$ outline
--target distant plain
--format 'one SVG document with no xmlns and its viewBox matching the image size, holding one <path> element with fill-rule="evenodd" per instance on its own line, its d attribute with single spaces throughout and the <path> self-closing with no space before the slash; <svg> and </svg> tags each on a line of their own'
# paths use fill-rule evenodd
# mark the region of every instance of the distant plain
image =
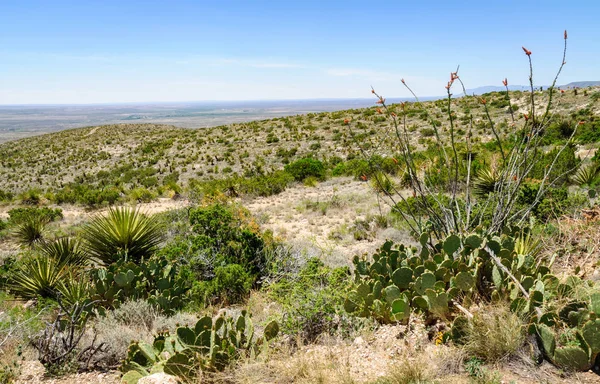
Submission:
<svg viewBox="0 0 600 384">
<path fill-rule="evenodd" d="M 366 107 L 374 105 L 374 99 L 346 99 L 324 100 L 308 100 L 264 101 L 224 101 L 202 102 L 118 104 L 74 105 L 11 105 L 0 106 L 0 142 L 4 142 L 32 136 L 74 128 L 123 123 L 142 123 L 165 124 L 188 128 L 203 128 L 264 119 L 317 112 L 323 112 Z"/>
</svg>

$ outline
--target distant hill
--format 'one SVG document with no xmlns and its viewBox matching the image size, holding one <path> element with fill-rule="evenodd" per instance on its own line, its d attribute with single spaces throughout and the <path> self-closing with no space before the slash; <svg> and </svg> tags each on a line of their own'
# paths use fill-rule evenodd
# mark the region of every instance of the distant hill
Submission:
<svg viewBox="0 0 600 384">
<path fill-rule="evenodd" d="M 491 92 L 498 92 L 505 91 L 505 87 L 501 86 L 483 86 L 472 89 L 466 89 L 467 94 L 472 95 L 472 94 L 479 95 Z M 510 91 L 523 91 L 531 89 L 529 86 L 517 85 L 513 85 L 508 87 Z"/>
<path fill-rule="evenodd" d="M 560 86 L 560 88 L 573 88 L 575 87 L 582 88 L 594 86 L 600 86 L 600 81 L 580 81 L 578 82 L 572 82 L 565 85 Z"/>
<path fill-rule="evenodd" d="M 479 95 L 491 92 L 498 92 L 505 91 L 505 87 L 501 86 L 482 86 L 472 89 L 466 90 L 469 95 L 476 94 L 474 95 Z M 600 86 L 600 81 L 579 81 L 577 82 L 573 82 L 563 85 L 558 86 L 558 88 L 564 89 L 577 87 L 582 88 L 593 86 Z M 509 86 L 509 90 L 514 91 L 526 91 L 530 89 L 530 86 L 526 85 L 513 85 Z M 547 89 L 550 85 L 543 85 L 543 89 Z M 536 85 L 536 89 L 539 89 L 540 85 Z"/>
</svg>

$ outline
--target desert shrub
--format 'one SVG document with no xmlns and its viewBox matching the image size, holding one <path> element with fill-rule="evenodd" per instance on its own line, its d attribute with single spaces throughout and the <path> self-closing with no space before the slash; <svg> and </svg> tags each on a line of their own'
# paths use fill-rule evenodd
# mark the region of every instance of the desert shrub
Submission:
<svg viewBox="0 0 600 384">
<path fill-rule="evenodd" d="M 592 121 L 584 122 L 584 124 L 579 126 L 579 131 L 576 136 L 579 142 L 584 143 L 595 143 L 600 141 L 600 120 L 595 120 L 597 121 Z"/>
<path fill-rule="evenodd" d="M 575 193 L 570 193 L 566 187 L 554 188 L 550 188 L 542 198 L 536 201 L 539 191 L 539 183 L 525 183 L 519 191 L 518 200 L 519 205 L 532 207 L 531 212 L 536 218 L 544 222 L 550 219 L 559 217 L 566 214 L 571 214 L 583 206 L 590 201 L 586 196 Z"/>
<path fill-rule="evenodd" d="M 569 177 L 578 168 L 580 161 L 575 154 L 575 145 L 566 145 L 562 151 L 560 148 L 555 149 L 541 156 L 533 165 L 530 176 L 532 178 L 541 180 L 548 176 L 553 182 L 553 186 L 561 186 L 567 182 Z"/>
<path fill-rule="evenodd" d="M 245 177 L 233 176 L 229 178 L 202 181 L 194 180 L 190 180 L 190 189 L 195 192 L 201 195 L 215 196 L 221 194 L 235 197 L 240 195 L 261 196 L 271 196 L 282 192 L 295 180 L 290 174 L 284 171 L 276 171 L 271 173 L 252 175 Z"/>
<path fill-rule="evenodd" d="M 94 187 L 93 185 L 89 184 L 74 183 L 57 190 L 53 193 L 53 199 L 56 204 L 82 204 L 90 207 L 94 207 L 106 204 L 112 205 L 121 200 L 122 194 L 120 189 L 114 186 L 104 187 Z"/>
<path fill-rule="evenodd" d="M 153 328 L 154 323 L 159 314 L 155 306 L 154 306 L 145 300 L 126 300 L 117 308 L 109 312 L 110 316 L 121 324 L 131 326 L 141 326 L 149 330 Z"/>
<path fill-rule="evenodd" d="M 420 132 L 423 137 L 430 137 L 434 136 L 435 132 L 434 129 L 430 128 L 422 128 Z"/>
<path fill-rule="evenodd" d="M 0 231 L 2 231 L 6 229 L 8 225 L 4 220 L 0 219 Z"/>
<path fill-rule="evenodd" d="M 11 201 L 13 198 L 13 194 L 11 193 L 0 189 L 0 201 Z"/>
<path fill-rule="evenodd" d="M 23 222 L 31 218 L 40 218 L 45 221 L 50 222 L 57 220 L 61 220 L 63 217 L 62 209 L 58 208 L 40 207 L 42 208 L 34 207 L 22 207 L 18 208 L 14 208 L 8 211 L 9 219 L 10 224 L 18 224 Z"/>
<path fill-rule="evenodd" d="M 577 122 L 571 121 L 572 120 L 563 119 L 552 123 L 544 130 L 543 135 L 543 144 L 548 145 L 554 144 L 561 143 L 570 138 L 576 126 Z M 580 131 L 577 136 L 581 135 Z"/>
<path fill-rule="evenodd" d="M 248 295 L 254 279 L 241 265 L 235 264 L 230 264 L 215 268 L 213 278 L 205 281 L 196 282 L 191 289 L 190 294 L 195 303 L 213 304 L 220 303 L 226 305 L 241 303 Z"/>
<path fill-rule="evenodd" d="M 41 192 L 37 189 L 31 189 L 24 192 L 19 195 L 19 198 L 22 204 L 29 205 L 38 205 L 41 201 Z"/>
<path fill-rule="evenodd" d="M 305 341 L 314 341 L 321 333 L 346 335 L 361 327 L 364 323 L 343 311 L 344 293 L 348 287 L 349 281 L 349 271 L 347 267 L 339 268 L 331 268 L 324 265 L 322 261 L 317 258 L 310 258 L 299 272 L 287 272 L 277 280 L 264 288 L 272 299 L 282 305 L 283 309 L 282 317 L 280 321 L 282 332 L 291 335 L 298 335 Z"/>
<path fill-rule="evenodd" d="M 135 188 L 128 193 L 128 196 L 129 200 L 140 203 L 149 202 L 150 202 L 156 198 L 156 194 L 145 188 Z"/>
<path fill-rule="evenodd" d="M 236 206 L 217 203 L 207 207 L 199 207 L 190 211 L 190 223 L 195 234 L 192 238 L 192 250 L 197 251 L 202 250 L 208 254 L 209 259 L 214 260 L 214 266 L 223 266 L 229 264 L 239 264 L 252 275 L 257 276 L 264 274 L 266 267 L 264 253 L 265 243 L 260 234 L 250 228 L 238 215 L 243 213 Z"/>
<path fill-rule="evenodd" d="M 310 158 L 302 158 L 291 163 L 285 166 L 284 170 L 293 176 L 296 181 L 301 181 L 310 176 L 313 176 L 322 181 L 325 177 L 325 168 L 322 162 L 316 159 Z"/>
</svg>

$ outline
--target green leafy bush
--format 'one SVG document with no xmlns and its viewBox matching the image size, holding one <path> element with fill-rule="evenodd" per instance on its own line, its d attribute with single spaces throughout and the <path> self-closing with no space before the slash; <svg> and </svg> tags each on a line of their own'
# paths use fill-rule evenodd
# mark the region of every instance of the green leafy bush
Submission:
<svg viewBox="0 0 600 384">
<path fill-rule="evenodd" d="M 363 324 L 354 317 L 349 315 L 343 311 L 343 304 L 346 291 L 350 283 L 348 267 L 331 268 L 324 265 L 322 261 L 317 258 L 311 258 L 298 273 L 286 273 L 281 278 L 267 286 L 265 290 L 272 299 L 282 305 L 283 311 L 280 321 L 283 333 L 291 335 L 299 335 L 304 341 L 311 342 L 323 333 L 348 335 Z"/>
<path fill-rule="evenodd" d="M 229 265 L 217 267 L 214 271 L 214 276 L 211 280 L 196 282 L 190 291 L 190 295 L 196 303 L 214 304 L 219 303 L 226 305 L 241 303 L 247 297 L 254 282 L 254 278 L 241 266 L 237 264 L 227 264 Z"/>
<path fill-rule="evenodd" d="M 45 221 L 50 222 L 63 219 L 62 209 L 58 208 L 40 207 L 22 207 L 18 208 L 14 208 L 8 211 L 9 219 L 10 224 L 19 224 L 31 218 L 39 218 Z"/>
<path fill-rule="evenodd" d="M 264 252 L 265 243 L 261 235 L 250 229 L 240 217 L 233 216 L 241 213 L 235 207 L 222 204 L 215 204 L 207 207 L 201 207 L 191 210 L 189 215 L 194 235 L 192 239 L 192 250 L 197 251 L 202 250 L 209 254 L 209 258 L 214 260 L 213 267 L 224 266 L 230 264 L 238 264 L 253 276 L 260 276 L 265 273 L 266 263 Z"/>
<path fill-rule="evenodd" d="M 324 164 L 320 161 L 316 159 L 312 158 L 303 158 L 286 165 L 283 169 L 293 177 L 297 181 L 303 181 L 306 177 L 312 176 L 320 180 L 325 179 L 325 169 Z"/>
</svg>

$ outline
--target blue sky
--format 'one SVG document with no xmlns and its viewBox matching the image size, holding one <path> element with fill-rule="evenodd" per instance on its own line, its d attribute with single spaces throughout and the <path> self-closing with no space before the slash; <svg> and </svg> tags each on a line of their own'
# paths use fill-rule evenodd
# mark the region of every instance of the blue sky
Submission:
<svg viewBox="0 0 600 384">
<path fill-rule="evenodd" d="M 528 68 L 521 46 L 525 46 L 533 52 L 535 82 L 541 85 L 550 83 L 561 58 L 563 29 L 569 30 L 569 49 L 567 61 L 560 83 L 582 80 L 600 80 L 600 27 L 597 19 L 600 12 L 600 1 L 509 1 L 311 1 L 199 1 L 126 1 L 48 1 L 2 0 L 0 4 L 0 104 L 148 102 L 153 101 L 239 100 L 330 98 L 369 98 L 371 85 L 388 97 L 408 97 L 400 82 L 402 77 L 422 96 L 442 95 L 451 70 L 460 64 L 460 75 L 468 88 L 486 85 L 500 85 L 505 76 L 511 84 L 527 84 Z"/>
</svg>

